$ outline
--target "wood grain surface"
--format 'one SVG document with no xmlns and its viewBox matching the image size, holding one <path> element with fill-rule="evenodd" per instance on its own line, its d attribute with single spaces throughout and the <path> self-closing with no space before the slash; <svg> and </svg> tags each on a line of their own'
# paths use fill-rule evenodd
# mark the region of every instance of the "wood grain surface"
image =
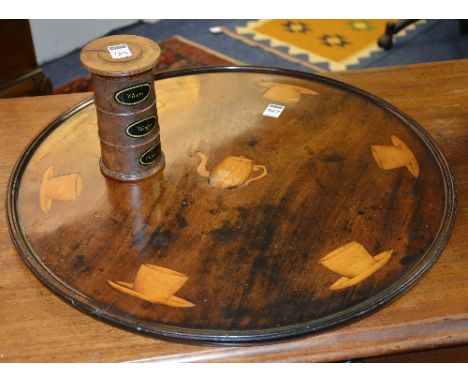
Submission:
<svg viewBox="0 0 468 382">
<path fill-rule="evenodd" d="M 105 179 L 96 163 L 100 156 L 95 107 L 86 103 L 48 129 L 28 152 L 14 176 L 9 213 L 15 223 L 15 239 L 25 260 L 46 284 L 80 309 L 136 331 L 185 339 L 233 343 L 272 340 L 322 330 L 360 316 L 393 299 L 417 280 L 437 258 L 450 235 L 454 217 L 453 182 L 443 158 L 421 128 L 378 101 L 343 85 L 315 77 L 295 78 L 291 72 L 239 68 L 226 70 L 216 69 L 177 72 L 155 82 L 159 100 L 167 106 L 159 108 L 166 165 L 161 172 L 145 181 L 129 184 Z M 147 147 L 136 142 L 127 149 L 135 155 L 123 164 L 143 172 L 147 166 L 137 161 Z M 263 111 L 271 100 L 288 105 L 279 118 L 264 116 Z M 219 89 L 230 88 L 229 95 Z M 270 84 L 267 92 L 261 84 Z"/>
<path fill-rule="evenodd" d="M 439 260 L 425 277 L 409 292 L 387 307 L 363 320 L 327 333 L 274 344 L 236 348 L 196 346 L 166 342 L 132 334 L 92 319 L 67 305 L 38 282 L 20 259 L 9 238 L 4 217 L 0 227 L 2 256 L 0 262 L 4 276 L 0 284 L 1 301 L 0 314 L 3 326 L 0 356 L 3 361 L 38 361 L 69 360 L 76 361 L 165 360 L 171 359 L 193 361 L 322 361 L 352 359 L 406 351 L 465 344 L 468 338 L 467 286 L 464 280 L 468 264 L 464 254 L 467 241 L 467 172 L 468 168 L 466 124 L 468 113 L 463 106 L 468 96 L 467 85 L 468 61 L 453 62 L 334 74 L 341 80 L 354 84 L 388 100 L 422 124 L 443 150 L 455 174 L 459 193 L 457 225 L 451 239 Z M 2 161 L 1 173 L 2 197 L 5 197 L 6 184 L 15 161 L 29 140 L 34 136 L 52 119 L 87 95 L 54 96 L 53 104 L 47 97 L 0 101 L 4 142 L 0 154 Z"/>
<path fill-rule="evenodd" d="M 119 76 L 124 77 L 141 73 L 152 69 L 156 64 L 160 57 L 161 50 L 157 43 L 150 39 L 141 36 L 131 35 L 110 35 L 94 40 L 85 45 L 80 53 L 80 60 L 83 66 L 95 75 L 112 77 Z M 116 52 L 116 47 L 120 53 L 125 53 L 114 56 L 110 52 Z"/>
</svg>

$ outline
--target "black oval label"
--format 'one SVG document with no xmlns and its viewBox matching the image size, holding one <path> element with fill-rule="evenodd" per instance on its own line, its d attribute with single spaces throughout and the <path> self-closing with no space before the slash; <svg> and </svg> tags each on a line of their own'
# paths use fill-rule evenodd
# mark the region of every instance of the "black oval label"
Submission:
<svg viewBox="0 0 468 382">
<path fill-rule="evenodd" d="M 161 145 L 159 142 L 157 145 L 151 148 L 142 154 L 139 159 L 139 163 L 144 166 L 149 165 L 155 162 L 161 155 Z"/>
<path fill-rule="evenodd" d="M 133 138 L 141 138 L 146 136 L 151 133 L 156 125 L 157 121 L 156 115 L 153 115 L 132 123 L 127 126 L 126 130 L 126 134 Z"/>
<path fill-rule="evenodd" d="M 150 94 L 151 90 L 151 84 L 147 83 L 143 83 L 136 85 L 125 88 L 116 92 L 114 98 L 117 102 L 123 105 L 134 105 L 142 102 L 148 98 Z"/>
</svg>

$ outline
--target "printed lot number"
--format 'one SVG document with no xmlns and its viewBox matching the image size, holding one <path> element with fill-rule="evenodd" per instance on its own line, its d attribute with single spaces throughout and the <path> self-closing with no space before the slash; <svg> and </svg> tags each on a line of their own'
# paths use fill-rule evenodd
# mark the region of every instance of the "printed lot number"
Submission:
<svg viewBox="0 0 468 382">
<path fill-rule="evenodd" d="M 113 59 L 118 59 L 132 56 L 132 54 L 130 50 L 127 45 L 128 44 L 118 44 L 120 45 L 116 45 L 108 46 L 107 48 L 110 54 Z"/>
<path fill-rule="evenodd" d="M 285 106 L 281 105 L 273 104 L 269 104 L 263 113 L 264 116 L 266 116 L 274 118 L 279 118 L 279 117 L 285 108 Z"/>
</svg>

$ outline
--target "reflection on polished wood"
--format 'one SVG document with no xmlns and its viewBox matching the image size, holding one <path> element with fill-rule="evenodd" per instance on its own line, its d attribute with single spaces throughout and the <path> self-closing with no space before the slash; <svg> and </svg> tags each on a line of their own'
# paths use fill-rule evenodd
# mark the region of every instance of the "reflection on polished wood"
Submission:
<svg viewBox="0 0 468 382">
<path fill-rule="evenodd" d="M 387 307 L 359 321 L 328 332 L 269 344 L 241 348 L 189 345 L 136 335 L 93 319 L 65 303 L 39 282 L 21 260 L 9 237 L 4 212 L 0 227 L 1 268 L 4 276 L 0 285 L 2 328 L 1 336 L 1 361 L 112 361 L 135 360 L 238 361 L 335 361 L 464 344 L 468 343 L 467 325 L 468 289 L 464 277 L 468 269 L 468 259 L 463 254 L 468 244 L 467 215 L 468 160 L 465 110 L 459 107 L 468 97 L 468 60 L 456 62 L 341 73 L 332 75 L 386 98 L 412 116 L 426 128 L 445 153 L 458 184 L 459 196 L 457 224 L 448 245 L 429 273 L 412 289 Z M 7 100 L 0 100 L 1 121 L 4 140 L 0 181 L 5 198 L 6 182 L 16 160 L 28 142 L 49 122 L 88 95 L 73 95 Z M 165 217 L 166 210 L 145 204 L 146 198 L 165 198 L 166 181 L 149 183 L 142 189 L 138 187 L 116 187 L 116 182 L 108 181 L 109 187 L 93 187 L 95 200 L 108 200 L 98 209 L 105 214 L 112 201 L 119 199 L 121 205 L 145 206 L 142 213 L 150 215 L 149 224 L 154 226 Z M 132 281 L 140 264 L 151 263 L 174 269 L 191 276 L 177 294 L 192 301 L 191 283 L 193 275 L 187 271 L 191 258 L 180 256 L 175 258 L 184 268 L 174 267 L 172 254 L 163 264 L 143 258 L 121 274 L 109 273 L 107 280 Z M 212 152 L 202 143 L 188 147 L 192 156 L 196 149 L 210 154 L 210 160 L 217 164 L 227 155 L 244 155 L 268 166 L 269 175 L 260 181 L 235 190 L 235 194 L 258 186 L 272 178 L 274 171 L 255 149 L 261 141 L 250 138 L 245 143 L 250 152 L 232 153 L 221 152 L 211 158 Z M 376 178 L 400 177 L 405 182 L 411 178 L 414 187 L 426 176 L 426 161 L 418 179 L 406 171 L 383 171 L 375 165 L 369 151 L 370 145 L 387 144 L 389 135 L 383 134 L 378 140 L 372 139 L 363 151 Z M 359 229 L 364 215 L 378 223 L 384 212 L 372 203 L 365 209 L 357 209 L 355 223 L 335 218 L 342 228 Z M 355 287 L 332 293 L 349 293 L 374 279 L 378 280 L 387 269 L 399 264 L 401 247 L 387 246 L 383 242 L 382 249 L 393 248 L 394 252 L 386 266 Z M 338 245 L 333 241 L 337 231 L 326 232 L 331 240 L 327 248 L 316 256 L 321 256 L 350 241 L 356 240 L 373 254 L 380 252 L 355 233 Z M 70 208 L 85 217 L 94 215 L 93 209 L 84 203 L 80 205 L 82 211 L 73 208 L 74 203 L 55 203 L 47 216 L 54 216 L 55 206 L 66 219 Z M 52 221 L 41 228 L 41 222 L 35 225 L 35 232 L 45 237 L 54 233 L 60 238 L 62 233 Z M 330 166 L 340 166 L 339 153 L 314 151 L 316 158 L 327 159 Z M 324 283 L 324 291 L 336 279 L 336 275 L 318 264 Z M 109 241 L 101 245 L 107 252 L 117 249 L 119 260 L 129 255 L 126 249 L 120 249 Z M 157 308 L 174 309 L 149 303 L 120 293 L 122 299 L 133 300 L 135 305 L 146 304 Z M 98 146 L 88 151 L 86 162 L 98 164 Z M 132 219 L 135 234 L 146 225 L 133 214 Z M 193 171 L 197 164 L 192 157 L 179 168 Z M 37 186 L 30 198 L 38 214 L 44 216 L 37 203 Z M 181 198 L 179 206 L 186 206 L 185 212 L 193 211 L 192 200 Z M 84 186 L 79 199 L 93 200 L 85 191 L 89 186 L 83 173 Z M 385 197 L 387 189 L 378 183 L 373 196 Z M 206 202 L 207 208 L 216 216 L 217 206 L 210 197 Z M 116 297 L 120 294 L 104 282 L 102 290 Z M 195 173 L 194 182 L 199 182 L 206 192 L 206 180 Z M 85 270 L 87 263 L 75 258 L 76 268 Z M 170 183 L 176 180 L 170 172 L 165 173 L 165 180 Z M 76 116 L 87 126 L 90 115 Z M 38 186 L 46 165 L 35 175 Z M 54 165 L 55 174 L 65 174 L 64 169 Z M 173 224 L 185 225 L 183 220 L 174 216 Z M 415 235 L 427 228 L 414 225 Z M 224 194 L 225 190 L 209 188 L 210 192 Z M 181 124 L 189 122 L 182 109 Z M 186 218 L 186 229 L 192 231 L 194 227 Z M 163 118 L 167 124 L 178 120 L 174 114 L 174 119 Z M 407 143 L 412 144 L 405 136 L 394 134 Z M 162 132 L 162 140 L 173 141 L 170 137 Z M 198 309 L 198 305 L 189 309 L 177 309 L 183 312 Z M 390 221 L 386 228 L 392 231 L 394 225 Z M 103 198 L 105 189 L 114 190 Z M 241 262 L 236 264 L 240 271 L 245 265 Z M 416 91 L 422 87 L 428 91 L 423 93 Z M 305 169 L 296 166 L 299 175 Z M 274 193 L 282 189 L 268 187 Z M 372 226 L 362 226 L 363 233 Z M 422 158 L 411 145 L 417 158 Z M 316 100 L 321 97 L 303 97 Z M 319 171 L 318 181 L 324 175 Z M 185 248 L 178 246 L 179 254 Z M 104 219 L 109 227 L 113 223 Z M 205 90 L 199 86 L 200 95 Z M 115 236 L 123 233 L 117 229 Z M 83 247 L 92 243 L 82 242 Z M 310 271 L 304 268 L 304 276 Z"/>
<path fill-rule="evenodd" d="M 21 253 L 46 284 L 80 308 L 99 311 L 99 317 L 140 332 L 193 340 L 242 343 L 282 338 L 324 329 L 368 312 L 397 296 L 404 288 L 417 280 L 437 257 L 449 235 L 453 212 L 453 189 L 441 155 L 430 141 L 421 139 L 422 129 L 386 110 L 377 99 L 359 94 L 342 84 L 292 76 L 281 71 L 239 72 L 214 69 L 212 73 L 184 72 L 176 79 L 181 88 L 165 87 L 173 78 L 155 81 L 155 86 L 166 107 L 158 111 L 167 163 L 158 175 L 126 185 L 103 176 L 97 163 L 100 154 L 94 105 L 84 104 L 49 127 L 45 137 L 29 150 L 19 174 L 12 213 L 20 223 L 14 232 Z M 79 173 L 85 185 L 77 203 L 57 204 L 45 217 L 33 204 L 43 169 L 52 164 L 58 173 Z M 426 165 L 417 180 L 405 171 L 381 172 L 369 154 L 370 145 L 396 134 L 410 144 L 414 152 Z M 292 87 L 317 89 L 321 97 L 307 97 L 276 119 L 263 116 L 264 104 L 260 83 L 290 83 Z M 353 259 L 339 281 L 321 265 L 337 271 L 336 258 L 319 261 L 323 254 L 353 240 L 360 242 L 345 253 Z M 148 264 L 190 275 L 180 286 L 184 301 L 170 294 L 159 294 L 166 288 L 177 291 Z M 200 96 L 195 102 L 179 90 L 193 87 L 195 77 Z M 363 248 L 377 254 L 392 248 L 394 261 L 389 261 L 390 251 L 373 259 Z M 207 170 L 205 153 L 209 153 L 214 168 Z M 171 111 L 170 99 L 181 107 Z M 352 292 L 329 293 L 330 288 Z M 220 90 L 224 87 L 231 89 L 227 96 Z M 151 270 L 151 277 L 140 278 Z M 191 309 L 173 309 L 192 305 Z"/>
</svg>

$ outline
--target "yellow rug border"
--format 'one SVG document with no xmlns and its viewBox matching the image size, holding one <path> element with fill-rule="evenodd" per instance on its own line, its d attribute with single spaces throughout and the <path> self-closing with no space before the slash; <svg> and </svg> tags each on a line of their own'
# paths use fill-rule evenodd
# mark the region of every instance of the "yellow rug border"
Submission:
<svg viewBox="0 0 468 382">
<path fill-rule="evenodd" d="M 308 63 L 312 64 L 327 63 L 331 71 L 342 71 L 347 70 L 347 66 L 358 64 L 361 59 L 368 58 L 374 52 L 382 50 L 377 44 L 377 40 L 344 60 L 338 61 L 334 61 L 317 54 L 311 53 L 301 48 L 270 36 L 252 30 L 251 28 L 257 27 L 271 20 L 268 19 L 262 20 L 248 21 L 245 26 L 239 26 L 235 28 L 237 33 L 243 37 L 242 41 L 248 40 L 255 41 L 255 45 L 263 48 L 264 44 L 257 42 L 261 40 L 268 40 L 271 46 L 269 51 L 291 61 L 301 63 L 307 62 L 302 59 L 293 56 L 298 55 L 304 55 L 308 58 Z M 424 20 L 420 20 L 410 25 L 394 36 L 397 38 L 405 36 L 408 32 L 413 30 L 418 26 L 427 22 Z M 276 48 L 281 47 L 287 48 L 287 54 Z M 319 68 L 322 73 L 327 70 L 314 65 L 313 70 Z M 244 36 L 247 34 L 253 36 L 252 38 Z M 225 34 L 226 29 L 222 28 Z M 232 36 L 234 32 L 228 34 Z M 292 61 L 290 57 L 294 58 Z"/>
<path fill-rule="evenodd" d="M 294 57 L 280 50 L 277 50 L 267 45 L 259 43 L 249 38 L 232 31 L 230 29 L 220 26 L 220 31 L 232 38 L 243 42 L 247 44 L 277 55 L 287 60 L 300 64 L 300 65 L 308 67 L 316 72 L 327 72 L 328 70 L 303 60 L 299 58 Z"/>
</svg>

